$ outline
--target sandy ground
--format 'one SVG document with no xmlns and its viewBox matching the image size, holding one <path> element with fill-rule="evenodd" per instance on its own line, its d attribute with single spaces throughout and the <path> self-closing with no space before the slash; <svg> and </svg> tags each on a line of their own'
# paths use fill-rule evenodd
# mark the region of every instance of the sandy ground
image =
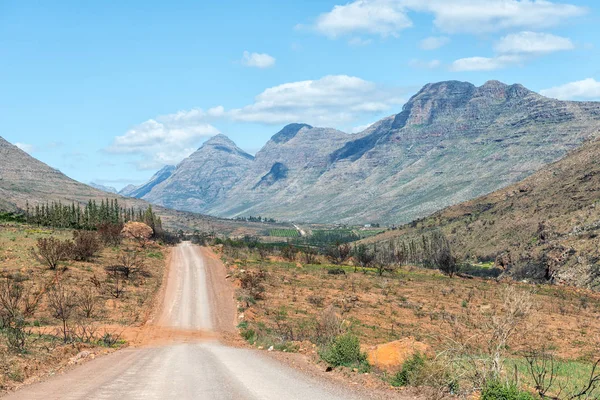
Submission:
<svg viewBox="0 0 600 400">
<path fill-rule="evenodd" d="M 382 397 L 368 390 L 337 383 L 294 367 L 288 362 L 281 362 L 263 352 L 226 345 L 235 335 L 234 323 L 236 316 L 233 286 L 225 279 L 225 268 L 210 250 L 184 243 L 174 249 L 157 314 L 147 325 L 135 332 L 128 332 L 128 336 L 133 337 L 132 347 L 91 361 L 63 374 L 24 388 L 7 396 L 7 399 L 199 399 L 354 399 Z"/>
</svg>

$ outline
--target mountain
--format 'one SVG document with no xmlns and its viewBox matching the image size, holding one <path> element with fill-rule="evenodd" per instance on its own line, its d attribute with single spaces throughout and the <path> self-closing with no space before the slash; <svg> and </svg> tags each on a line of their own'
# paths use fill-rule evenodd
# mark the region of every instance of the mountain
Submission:
<svg viewBox="0 0 600 400">
<path fill-rule="evenodd" d="M 458 258 L 473 261 L 495 262 L 517 278 L 549 279 L 555 282 L 598 289 L 600 282 L 598 238 L 600 234 L 600 140 L 596 139 L 585 143 L 559 161 L 546 166 L 523 181 L 487 195 L 447 208 L 428 217 L 396 230 L 368 239 L 367 242 L 408 241 L 434 230 L 441 230 L 447 235 Z"/>
<path fill-rule="evenodd" d="M 138 188 L 138 186 L 131 184 L 129 184 L 119 191 L 118 194 L 119 194 L 126 197 L 133 197 L 129 195 Z"/>
<path fill-rule="evenodd" d="M 113 187 L 106 186 L 92 182 L 90 182 L 89 185 L 90 186 L 96 189 L 109 193 L 116 194 L 118 193 L 116 189 Z"/>
<path fill-rule="evenodd" d="M 36 159 L 4 139 L 0 136 L 0 211 L 18 212 L 25 209 L 27 204 L 31 206 L 55 201 L 59 201 L 65 204 L 76 203 L 83 204 L 91 200 L 118 199 L 121 205 L 138 209 L 146 209 L 150 203 L 143 200 L 132 198 L 128 198 L 99 190 L 69 178 L 58 170 L 51 167 Z M 199 230 L 207 232 L 216 231 L 222 233 L 236 235 L 251 235 L 264 234 L 274 226 L 268 224 L 226 220 L 204 215 L 167 209 L 163 207 L 154 207 L 154 211 L 161 217 L 164 227 L 173 230 Z"/>
<path fill-rule="evenodd" d="M 291 124 L 274 136 L 253 158 L 240 156 L 223 158 L 225 152 L 200 150 L 178 166 L 175 174 L 142 197 L 151 202 L 180 209 L 227 217 L 263 215 L 282 220 L 355 223 L 379 222 L 389 224 L 404 223 L 430 214 L 447 206 L 480 196 L 519 181 L 581 145 L 584 140 L 597 136 L 600 129 L 600 103 L 562 101 L 546 98 L 517 84 L 509 85 L 496 81 L 490 81 L 479 87 L 467 82 L 450 81 L 427 84 L 408 101 L 400 113 L 377 122 L 362 132 L 350 135 L 333 129 L 316 128 L 305 124 Z M 197 168 L 205 163 L 210 167 L 228 165 L 225 182 L 209 173 L 198 172 Z M 236 148 L 232 141 L 227 140 L 229 148 Z M 217 188 L 208 192 L 206 187 Z"/>
<path fill-rule="evenodd" d="M 146 194 L 142 198 L 146 200 L 166 207 L 189 211 L 194 210 L 209 209 L 225 199 L 225 195 L 231 191 L 252 165 L 254 157 L 240 149 L 228 138 L 221 134 L 207 141 L 195 152 L 179 164 L 168 178 L 162 182 L 157 184 Z"/>
<path fill-rule="evenodd" d="M 176 168 L 175 166 L 167 165 L 160 170 L 150 178 L 148 182 L 140 186 L 128 185 L 118 193 L 124 196 L 129 197 L 141 198 L 150 192 L 154 187 L 167 179 L 172 175 Z"/>
</svg>

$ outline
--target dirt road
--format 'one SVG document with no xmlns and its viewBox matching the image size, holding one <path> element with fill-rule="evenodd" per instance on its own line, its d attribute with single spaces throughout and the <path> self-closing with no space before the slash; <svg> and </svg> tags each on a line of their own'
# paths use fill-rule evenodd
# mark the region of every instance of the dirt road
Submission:
<svg viewBox="0 0 600 400">
<path fill-rule="evenodd" d="M 157 318 L 147 329 L 146 336 L 161 332 L 170 332 L 162 341 L 152 340 L 135 348 L 129 348 L 92 361 L 65 374 L 25 388 L 6 397 L 11 400 L 96 399 L 267 399 L 356 399 L 358 395 L 339 386 L 306 375 L 267 356 L 263 352 L 224 346 L 215 338 L 233 331 L 235 314 L 232 288 L 226 282 L 224 268 L 209 250 L 183 243 L 174 249 L 162 302 Z"/>
</svg>

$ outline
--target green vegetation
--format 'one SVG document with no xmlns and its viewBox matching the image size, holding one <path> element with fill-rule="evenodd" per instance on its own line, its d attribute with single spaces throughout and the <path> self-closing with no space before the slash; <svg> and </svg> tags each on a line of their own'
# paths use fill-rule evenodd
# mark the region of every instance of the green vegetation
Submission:
<svg viewBox="0 0 600 400">
<path fill-rule="evenodd" d="M 415 353 L 413 357 L 405 361 L 403 365 L 401 370 L 393 377 L 391 381 L 391 385 L 397 387 L 401 387 L 406 386 L 414 382 L 414 377 L 418 374 L 424 369 L 426 360 L 424 356 L 419 353 Z"/>
<path fill-rule="evenodd" d="M 333 230 L 314 230 L 311 236 L 306 239 L 306 244 L 314 246 L 326 246 L 335 243 L 339 244 L 348 243 L 359 240 L 361 238 L 352 231 L 353 230 L 347 229 L 335 229 Z"/>
<path fill-rule="evenodd" d="M 520 390 L 517 386 L 509 384 L 504 384 L 497 381 L 488 382 L 482 391 L 481 400 L 534 400 L 535 398 L 532 394 Z"/>
<path fill-rule="evenodd" d="M 118 225 L 131 221 L 143 222 L 150 226 L 156 232 L 162 230 L 162 223 L 160 218 L 153 211 L 151 205 L 145 210 L 121 207 L 117 199 L 105 199 L 98 205 L 95 200 L 91 200 L 83 207 L 78 204 L 65 205 L 60 202 L 53 202 L 48 204 L 36 205 L 34 208 L 27 205 L 24 217 L 27 223 L 40 226 L 89 230 L 95 230 L 100 226 L 106 224 Z"/>
<path fill-rule="evenodd" d="M 299 232 L 295 229 L 274 229 L 269 231 L 269 236 L 274 237 L 295 238 L 299 237 L 300 236 Z"/>
<path fill-rule="evenodd" d="M 0 212 L 0 222 L 18 222 L 22 223 L 25 222 L 25 216 L 21 214 Z"/>
<path fill-rule="evenodd" d="M 362 369 L 368 369 L 368 364 L 366 358 L 366 354 L 362 353 L 360 349 L 360 342 L 358 337 L 350 333 L 346 333 L 335 338 L 333 342 L 323 348 L 320 353 L 322 359 L 332 366 L 336 367 L 340 366 L 351 367 L 359 367 Z"/>
</svg>

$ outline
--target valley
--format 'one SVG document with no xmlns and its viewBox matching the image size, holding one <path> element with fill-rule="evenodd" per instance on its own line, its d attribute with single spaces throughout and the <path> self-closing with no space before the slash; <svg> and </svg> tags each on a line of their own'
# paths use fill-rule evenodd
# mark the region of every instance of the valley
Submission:
<svg viewBox="0 0 600 400">
<path fill-rule="evenodd" d="M 146 185 L 126 187 L 118 193 L 108 187 L 83 185 L 0 139 L 0 249 L 2 256 L 0 299 L 2 386 L 9 398 L 94 398 L 163 398 L 174 393 L 181 398 L 277 398 L 286 397 L 402 399 L 479 398 L 497 390 L 512 390 L 520 396 L 565 399 L 580 393 L 594 399 L 600 389 L 597 353 L 600 344 L 598 250 L 598 170 L 600 107 L 597 103 L 560 102 L 543 97 L 522 87 L 491 81 L 481 87 L 453 81 L 427 85 L 397 114 L 353 135 L 300 123 L 286 126 L 252 157 L 223 134 L 216 135 L 177 166 L 164 166 Z"/>
</svg>

